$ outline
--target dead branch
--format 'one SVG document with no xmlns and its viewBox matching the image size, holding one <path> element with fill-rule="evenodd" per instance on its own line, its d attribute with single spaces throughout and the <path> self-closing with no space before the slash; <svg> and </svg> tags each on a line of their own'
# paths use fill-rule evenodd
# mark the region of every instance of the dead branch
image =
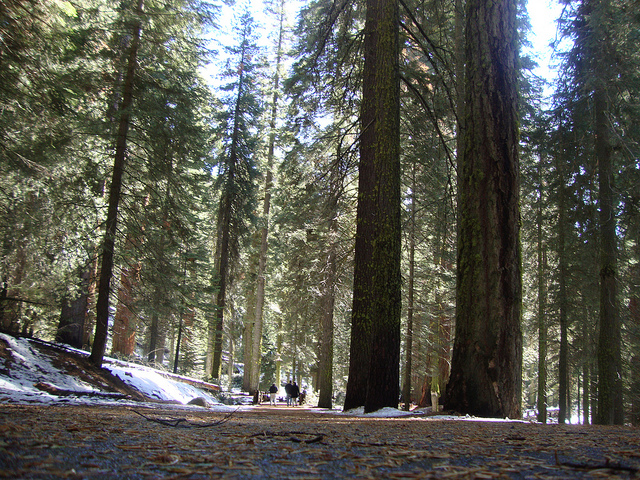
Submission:
<svg viewBox="0 0 640 480">
<path fill-rule="evenodd" d="M 147 416 L 133 409 L 130 410 L 135 413 L 152 422 L 167 426 L 186 428 L 207 428 L 221 425 L 225 423 L 236 413 L 238 409 L 231 412 L 225 417 L 215 422 L 203 424 L 201 423 L 193 423 L 184 418 L 164 418 L 156 417 L 156 418 Z"/>
</svg>

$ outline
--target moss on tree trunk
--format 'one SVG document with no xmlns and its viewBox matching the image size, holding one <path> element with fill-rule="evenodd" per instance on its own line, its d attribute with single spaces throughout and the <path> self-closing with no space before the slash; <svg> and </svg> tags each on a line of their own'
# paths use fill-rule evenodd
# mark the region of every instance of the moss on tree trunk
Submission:
<svg viewBox="0 0 640 480">
<path fill-rule="evenodd" d="M 398 37 L 399 13 L 397 0 L 368 0 L 365 26 L 363 96 L 361 113 L 362 131 L 360 143 L 359 188 L 358 198 L 350 368 L 345 409 L 365 405 L 365 411 L 373 411 L 386 406 L 397 407 L 399 394 L 400 327 L 401 293 L 400 254 L 401 245 L 400 228 L 400 186 Z"/>
<path fill-rule="evenodd" d="M 520 326 L 521 310 L 521 283 L 519 233 L 519 178 L 516 74 L 517 70 L 516 0 L 468 0 L 467 7 L 465 58 L 466 62 L 463 152 L 459 152 L 459 211 L 457 301 L 456 326 L 451 375 L 445 398 L 445 408 L 481 416 L 521 417 L 521 382 L 522 342 Z"/>
</svg>

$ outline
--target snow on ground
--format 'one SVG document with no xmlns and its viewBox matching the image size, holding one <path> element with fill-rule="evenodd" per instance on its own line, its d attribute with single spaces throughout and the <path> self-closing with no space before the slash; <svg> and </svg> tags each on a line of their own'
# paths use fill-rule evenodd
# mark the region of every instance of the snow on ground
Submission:
<svg viewBox="0 0 640 480">
<path fill-rule="evenodd" d="M 0 339 L 6 341 L 10 350 L 13 360 L 10 367 L 11 376 L 6 376 L 5 371 L 9 368 L 4 359 L 0 357 L 0 401 L 26 402 L 37 401 L 47 402 L 57 400 L 59 397 L 38 389 L 35 385 L 42 383 L 52 385 L 62 390 L 76 391 L 81 393 L 98 392 L 94 387 L 75 378 L 65 374 L 53 367 L 48 359 L 33 348 L 27 340 L 14 338 L 0 333 Z"/>
<path fill-rule="evenodd" d="M 102 365 L 116 376 L 129 385 L 151 398 L 155 398 L 162 401 L 175 401 L 185 404 L 197 397 L 201 397 L 206 399 L 208 403 L 220 403 L 212 396 L 197 387 L 178 381 L 174 381 L 161 375 L 154 369 L 133 364 L 128 364 L 123 362 L 109 361 Z"/>
<path fill-rule="evenodd" d="M 50 403 L 141 405 L 133 400 L 120 398 L 118 394 L 101 393 L 96 387 L 66 373 L 52 365 L 51 359 L 34 348 L 29 340 L 0 334 L 0 341 L 6 342 L 13 358 L 10 365 L 0 356 L 0 403 Z M 182 407 L 195 409 L 206 408 L 224 411 L 236 410 L 239 406 L 226 406 L 208 392 L 179 379 L 190 380 L 176 375 L 167 375 L 149 367 L 105 357 L 103 367 L 129 385 L 149 398 L 172 403 Z M 431 409 L 416 409 L 409 412 L 389 407 L 370 413 L 364 414 L 364 407 L 347 411 L 316 409 L 322 412 L 367 418 L 427 417 L 436 420 L 509 421 L 508 419 L 482 419 L 470 416 L 430 415 Z M 44 384 L 69 392 L 77 392 L 79 395 L 55 395 L 36 387 Z M 199 397 L 206 401 L 207 407 L 186 404 Z M 87 356 L 87 353 L 63 345 L 62 347 Z"/>
<path fill-rule="evenodd" d="M 11 353 L 12 360 L 8 366 L 6 360 L 0 357 L 0 403 L 32 403 L 131 404 L 139 405 L 139 402 L 119 398 L 117 394 L 101 393 L 96 387 L 68 374 L 53 366 L 50 358 L 33 347 L 28 339 L 11 337 L 0 333 L 0 341 L 6 342 Z M 150 398 L 185 405 L 191 400 L 198 397 L 204 398 L 209 408 L 225 410 L 236 409 L 221 403 L 209 393 L 192 385 L 164 377 L 157 371 L 148 367 L 124 362 L 105 357 L 103 367 L 126 383 Z M 52 394 L 37 387 L 44 384 L 69 392 L 76 392 L 79 394 L 61 396 Z M 194 405 L 189 408 L 202 408 Z"/>
<path fill-rule="evenodd" d="M 358 417 L 371 418 L 391 418 L 425 416 L 429 419 L 438 420 L 461 420 L 472 421 L 495 422 L 520 422 L 523 420 L 512 420 L 507 418 L 503 419 L 497 418 L 481 418 L 468 415 L 464 416 L 445 414 L 431 414 L 431 407 L 406 411 L 389 407 L 383 408 L 374 412 L 364 414 L 364 407 L 360 407 L 342 412 L 346 415 Z"/>
</svg>

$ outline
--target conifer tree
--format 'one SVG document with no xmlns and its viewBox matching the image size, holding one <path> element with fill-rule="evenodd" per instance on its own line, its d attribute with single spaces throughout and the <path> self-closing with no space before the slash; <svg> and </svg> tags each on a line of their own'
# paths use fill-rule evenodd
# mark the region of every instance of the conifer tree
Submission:
<svg viewBox="0 0 640 480">
<path fill-rule="evenodd" d="M 280 106 L 282 65 L 284 61 L 285 36 L 286 32 L 286 1 L 281 0 L 274 11 L 277 21 L 277 39 L 275 49 L 275 63 L 273 74 L 272 88 L 269 112 L 269 131 L 264 179 L 263 200 L 260 234 L 260 244 L 258 252 L 257 276 L 255 284 L 249 287 L 255 290 L 255 308 L 247 308 L 247 313 L 254 316 L 254 320 L 248 319 L 246 323 L 250 328 L 245 329 L 245 339 L 245 343 L 250 343 L 250 347 L 244 351 L 248 353 L 244 373 L 248 383 L 246 390 L 253 395 L 260 387 L 261 365 L 264 309 L 265 301 L 265 282 L 271 202 L 271 192 L 273 188 L 275 163 L 275 153 L 277 138 L 276 124 Z M 253 300 L 253 294 L 247 300 Z"/>
<path fill-rule="evenodd" d="M 85 55 L 94 53 L 87 38 L 81 12 L 66 2 L 47 3 L 26 1 L 18 1 L 0 6 L 2 17 L 0 55 L 0 158 L 0 207 L 2 211 L 2 262 L 0 266 L 0 276 L 3 285 L 0 295 L 0 324 L 8 330 L 40 328 L 49 329 L 46 325 L 35 326 L 25 313 L 26 304 L 42 320 L 59 319 L 58 299 L 64 298 L 73 303 L 84 265 L 90 264 L 93 224 L 84 206 L 93 204 L 89 197 L 93 179 L 83 179 L 85 159 L 91 156 L 96 143 L 94 139 L 86 139 L 85 130 L 91 121 L 97 89 L 93 88 L 92 75 L 99 69 L 100 61 L 84 62 Z M 70 157 L 79 159 L 73 165 L 67 161 Z"/>
<path fill-rule="evenodd" d="M 122 90 L 122 99 L 118 106 L 119 113 L 118 130 L 116 135 L 114 161 L 109 193 L 108 208 L 105 231 L 101 254 L 101 267 L 99 279 L 99 288 L 96 309 L 96 330 L 90 360 L 96 366 L 101 367 L 106 347 L 109 311 L 109 300 L 112 280 L 120 196 L 125 165 L 127 142 L 127 136 L 130 124 L 130 109 L 133 98 L 133 88 L 136 72 L 138 51 L 142 26 L 140 17 L 143 12 L 144 0 L 137 0 L 133 21 L 130 28 L 131 41 L 128 45 L 126 65 Z"/>
<path fill-rule="evenodd" d="M 623 424 L 624 419 L 623 406 L 623 397 L 621 343 L 621 327 L 618 301 L 618 258 L 616 232 L 617 224 L 615 212 L 616 199 L 614 194 L 615 182 L 613 165 L 610 123 L 611 96 L 609 92 L 611 85 L 607 77 L 611 72 L 611 39 L 608 26 L 610 11 L 609 0 L 585 1 L 585 7 L 590 18 L 589 27 L 592 37 L 589 44 L 592 49 L 593 72 L 595 76 L 593 91 L 595 126 L 595 152 L 598 168 L 601 252 L 600 253 L 600 319 L 598 343 L 598 403 L 597 422 L 601 424 Z"/>
<path fill-rule="evenodd" d="M 571 115 L 570 128 L 561 130 L 563 143 L 573 145 L 573 170 L 567 173 L 567 183 L 572 190 L 575 207 L 568 206 L 567 212 L 579 212 L 580 216 L 566 222 L 580 239 L 581 256 L 576 258 L 575 265 L 583 270 L 580 277 L 585 285 L 583 293 L 583 303 L 599 315 L 597 364 L 598 412 L 594 419 L 599 423 L 621 423 L 623 419 L 623 390 L 626 377 L 623 363 L 622 320 L 620 313 L 620 278 L 624 263 L 619 262 L 624 229 L 618 217 L 620 201 L 616 184 L 625 177 L 617 174 L 634 161 L 635 130 L 626 115 L 629 95 L 636 91 L 637 56 L 630 53 L 629 15 L 630 2 L 612 2 L 604 1 L 568 2 L 562 19 L 563 33 L 573 40 L 570 50 L 564 55 L 561 69 L 563 84 L 558 87 L 558 111 L 564 107 Z M 589 369 L 590 338 L 596 337 L 591 324 L 580 324 L 583 345 L 581 359 L 585 378 Z M 585 262 L 587 248 L 598 252 L 595 256 L 600 259 L 599 265 Z M 584 398 L 589 390 L 590 379 L 583 378 Z M 569 386 L 561 384 L 561 395 L 569 394 Z M 592 299 L 600 297 L 599 305 L 592 305 Z M 582 314 L 581 319 L 593 317 Z"/>
<path fill-rule="evenodd" d="M 219 155 L 217 170 L 220 198 L 216 222 L 217 234 L 215 253 L 215 308 L 210 322 L 206 373 L 211 378 L 220 378 L 223 340 L 223 322 L 228 290 L 239 251 L 239 246 L 247 228 L 247 221 L 252 219 L 255 193 L 255 181 L 256 173 L 254 156 L 257 150 L 256 130 L 261 112 L 258 94 L 257 76 L 261 53 L 256 44 L 256 25 L 250 13 L 246 10 L 240 17 L 236 26 L 237 44 L 227 49 L 230 56 L 228 67 L 223 76 L 231 81 L 223 88 L 228 92 L 225 109 L 220 118 L 223 147 Z"/>
</svg>

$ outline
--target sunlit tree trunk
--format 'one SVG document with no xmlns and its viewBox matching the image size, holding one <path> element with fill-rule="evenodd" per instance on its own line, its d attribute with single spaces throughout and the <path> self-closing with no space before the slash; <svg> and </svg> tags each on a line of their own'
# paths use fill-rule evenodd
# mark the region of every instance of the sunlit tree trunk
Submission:
<svg viewBox="0 0 640 480">
<path fill-rule="evenodd" d="M 118 291 L 118 301 L 114 317 L 113 332 L 113 341 L 111 350 L 112 354 L 118 354 L 129 356 L 133 354 L 135 349 L 136 327 L 136 318 L 132 310 L 132 304 L 134 300 L 133 292 L 134 286 L 139 280 L 140 264 L 129 267 L 123 267 L 120 279 L 120 285 Z"/>
<path fill-rule="evenodd" d="M 271 201 L 271 192 L 273 180 L 273 174 L 274 152 L 276 140 L 276 121 L 278 113 L 280 74 L 280 68 L 283 54 L 282 47 L 284 35 L 284 18 L 285 12 L 284 8 L 285 2 L 281 0 L 279 14 L 280 18 L 278 43 L 276 49 L 276 62 L 273 83 L 273 96 L 271 102 L 271 111 L 269 140 L 264 191 L 262 219 L 263 224 L 260 230 L 260 248 L 258 266 L 258 272 L 256 288 L 256 300 L 252 333 L 251 366 L 250 374 L 251 378 L 249 393 L 253 394 L 259 387 L 261 364 L 261 351 L 263 327 L 263 309 L 265 301 L 265 274 L 268 246 L 269 216 Z"/>
<path fill-rule="evenodd" d="M 134 295 L 134 290 L 140 279 L 141 264 L 139 262 L 121 267 L 120 283 L 119 283 L 117 304 L 112 331 L 112 346 L 111 350 L 112 354 L 119 354 L 127 356 L 133 355 L 135 350 L 136 332 L 136 317 L 133 311 Z M 129 234 L 125 242 L 124 249 L 133 251 L 139 241 Z"/>
</svg>

